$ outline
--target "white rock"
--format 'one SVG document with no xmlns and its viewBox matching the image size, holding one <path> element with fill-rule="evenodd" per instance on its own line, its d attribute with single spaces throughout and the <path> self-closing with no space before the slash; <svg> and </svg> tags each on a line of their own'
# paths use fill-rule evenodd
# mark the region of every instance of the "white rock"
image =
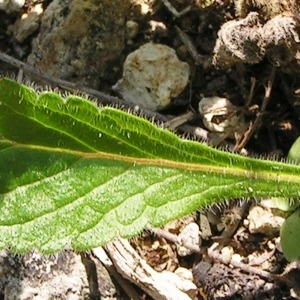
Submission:
<svg viewBox="0 0 300 300">
<path fill-rule="evenodd" d="M 178 59 L 174 50 L 167 46 L 160 44 L 149 43 L 140 47 L 140 48 L 128 55 L 125 61 L 123 71 L 123 78 L 117 82 L 113 88 L 116 91 L 126 100 L 148 108 L 154 110 L 159 110 L 165 108 L 171 103 L 171 99 L 179 95 L 185 87 L 188 81 L 190 71 L 188 63 L 182 62 Z"/>
<path fill-rule="evenodd" d="M 221 252 L 222 258 L 227 264 L 229 264 L 232 258 L 232 256 L 234 252 L 233 253 L 233 248 L 230 246 L 224 246 L 226 247 L 222 248 Z"/>
<path fill-rule="evenodd" d="M 33 11 L 28 14 L 24 14 L 21 19 L 18 19 L 14 25 L 13 30 L 15 39 L 19 42 L 21 43 L 22 42 L 31 35 L 39 28 L 39 24 L 41 16 L 41 13 L 37 12 L 38 11 Z"/>
<path fill-rule="evenodd" d="M 184 245 L 189 245 L 197 247 L 200 245 L 200 235 L 199 226 L 195 223 L 194 222 L 187 225 L 178 236 L 178 238 L 183 244 Z M 181 245 L 177 245 L 177 251 L 179 256 L 186 256 L 192 254 L 191 250 Z"/>
<path fill-rule="evenodd" d="M 274 215 L 270 210 L 263 208 L 259 206 L 255 206 L 250 209 L 248 216 L 249 224 L 249 231 L 252 233 L 262 233 L 267 235 L 271 235 L 275 233 L 279 232 L 280 229 L 285 219 L 282 217 Z"/>
<path fill-rule="evenodd" d="M 235 254 L 232 254 L 231 260 L 237 263 L 238 263 L 242 262 L 242 258 L 243 259 L 241 255 L 237 253 L 233 253 Z"/>
<path fill-rule="evenodd" d="M 203 123 L 210 131 L 220 133 L 225 133 L 229 136 L 231 136 L 237 128 L 242 128 L 246 126 L 243 116 L 238 112 L 239 108 L 233 105 L 228 99 L 215 96 L 216 97 L 208 97 L 202 98 L 199 104 L 199 111 L 203 119 Z"/>
<path fill-rule="evenodd" d="M 126 22 L 126 36 L 127 40 L 131 40 L 131 39 L 135 38 L 138 33 L 139 27 L 138 23 L 134 21 L 130 20 Z"/>
<path fill-rule="evenodd" d="M 0 10 L 3 10 L 7 12 L 8 13 L 19 11 L 24 5 L 25 4 L 25 0 L 0 0 Z"/>
<path fill-rule="evenodd" d="M 177 268 L 174 272 L 175 274 L 184 279 L 188 280 L 193 281 L 193 275 L 191 271 L 186 268 L 182 267 Z"/>
<path fill-rule="evenodd" d="M 188 294 L 188 296 L 192 298 L 193 300 L 197 293 L 197 288 L 195 284 L 191 281 L 183 278 L 172 272 L 168 271 L 163 271 L 160 275 L 167 281 L 174 285 L 175 286 L 180 290 Z"/>
</svg>

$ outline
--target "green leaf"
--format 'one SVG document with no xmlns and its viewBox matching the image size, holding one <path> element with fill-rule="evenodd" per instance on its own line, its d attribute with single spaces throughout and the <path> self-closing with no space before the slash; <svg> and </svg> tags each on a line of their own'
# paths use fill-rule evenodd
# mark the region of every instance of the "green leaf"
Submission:
<svg viewBox="0 0 300 300">
<path fill-rule="evenodd" d="M 288 160 L 296 164 L 300 164 L 300 138 L 297 138 L 295 142 L 293 144 L 288 154 Z"/>
<path fill-rule="evenodd" d="M 299 206 L 299 202 L 298 201 L 294 201 L 288 198 L 282 197 L 271 197 L 274 207 L 278 209 L 286 212 L 293 211 Z"/>
<path fill-rule="evenodd" d="M 291 200 L 285 197 L 271 197 L 274 205 L 277 208 L 283 211 L 294 211 L 299 205 L 299 203 Z M 288 161 L 295 164 L 299 164 L 300 162 L 300 138 L 298 138 L 293 144 L 289 152 L 287 157 L 287 161 Z"/>
<path fill-rule="evenodd" d="M 287 218 L 282 226 L 280 234 L 281 240 L 281 244 L 282 250 L 286 259 L 289 261 L 299 260 L 300 256 L 300 210 L 298 209 L 291 215 Z"/>
<path fill-rule="evenodd" d="M 286 219 L 282 226 L 280 233 L 280 241 L 283 253 L 287 260 L 291 261 L 296 260 L 300 258 L 300 220 L 299 216 L 300 210 L 298 209 Z M 299 202 L 293 202 L 286 198 L 278 198 L 273 199 L 279 209 L 286 211 L 292 211 L 296 210 L 299 205 Z M 292 162 L 298 164 L 300 163 L 300 138 L 298 138 L 293 144 L 288 154 L 287 160 Z"/>
<path fill-rule="evenodd" d="M 117 236 L 128 237 L 134 236 L 143 230 L 147 224 L 158 226 L 210 204 L 238 197 L 249 197 L 284 196 L 298 200 L 300 192 L 300 167 L 295 165 L 249 158 L 217 150 L 198 142 L 181 139 L 172 133 L 157 127 L 150 122 L 134 115 L 109 107 L 99 108 L 90 101 L 74 96 L 63 99 L 54 92 L 44 92 L 39 95 L 32 89 L 7 79 L 0 79 L 0 248 L 9 247 L 17 252 L 24 252 L 36 247 L 47 253 L 58 251 L 68 245 L 78 250 L 89 249 L 106 243 Z"/>
</svg>

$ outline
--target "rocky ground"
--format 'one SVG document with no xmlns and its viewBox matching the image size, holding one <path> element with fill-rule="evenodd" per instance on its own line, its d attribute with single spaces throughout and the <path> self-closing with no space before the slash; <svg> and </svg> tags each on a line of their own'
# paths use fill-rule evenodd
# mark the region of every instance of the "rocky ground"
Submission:
<svg viewBox="0 0 300 300">
<path fill-rule="evenodd" d="M 170 0 L 79 1 L 51 0 L 5 1 L 0 2 L 0 51 L 27 63 L 40 73 L 27 72 L 23 75 L 9 63 L 0 62 L 0 74 L 7 76 L 25 76 L 40 85 L 62 86 L 60 79 L 75 83 L 75 89 L 81 91 L 85 87 L 119 97 L 128 102 L 144 106 L 161 120 L 168 121 L 168 126 L 181 134 L 194 135 L 216 146 L 223 146 L 248 155 L 260 155 L 277 159 L 285 158 L 292 144 L 299 135 L 300 126 L 299 91 L 299 32 L 298 1 L 283 1 L 280 7 L 269 1 L 218 0 L 214 1 Z M 279 231 L 286 215 L 273 207 L 269 199 L 237 199 L 230 205 L 225 204 L 220 208 L 210 208 L 167 225 L 162 230 L 150 229 L 129 243 L 122 240 L 111 243 L 103 249 L 95 249 L 89 253 L 75 253 L 70 250 L 48 257 L 35 252 L 17 256 L 7 250 L 0 252 L 0 299 L 224 299 L 299 299 L 299 270 L 296 264 L 289 266 L 280 249 Z M 199 100 L 210 96 L 209 104 L 202 102 L 199 113 Z M 46 72 L 57 79 L 49 81 L 45 76 Z M 188 126 L 178 126 L 178 117 L 180 122 L 188 121 Z M 226 98 L 225 107 L 219 99 Z M 141 268 L 135 269 L 137 261 Z"/>
</svg>

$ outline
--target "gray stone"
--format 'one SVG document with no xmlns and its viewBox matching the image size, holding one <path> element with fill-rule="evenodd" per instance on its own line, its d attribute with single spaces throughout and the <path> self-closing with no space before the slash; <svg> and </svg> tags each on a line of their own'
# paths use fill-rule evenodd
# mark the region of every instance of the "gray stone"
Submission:
<svg viewBox="0 0 300 300">
<path fill-rule="evenodd" d="M 97 89 L 103 89 L 109 86 L 117 80 L 117 73 L 121 70 L 112 69 L 112 65 L 121 65 L 122 55 L 125 44 L 126 18 L 129 8 L 129 1 L 109 0 L 90 0 L 86 1 L 76 0 L 71 1 L 59 0 L 54 0 L 47 8 L 44 13 L 41 22 L 40 32 L 36 39 L 33 41 L 32 52 L 28 58 L 28 63 L 36 67 L 41 71 L 45 72 L 62 79 L 68 80 Z"/>
<path fill-rule="evenodd" d="M 25 4 L 25 0 L 0 0 L 0 10 L 3 10 L 7 12 L 8 13 L 16 12 L 20 10 L 24 5 Z"/>
</svg>

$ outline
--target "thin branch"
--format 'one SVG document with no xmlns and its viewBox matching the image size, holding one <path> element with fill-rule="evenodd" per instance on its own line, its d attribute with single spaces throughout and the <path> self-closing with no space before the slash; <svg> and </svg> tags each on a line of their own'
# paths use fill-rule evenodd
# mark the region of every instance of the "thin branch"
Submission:
<svg viewBox="0 0 300 300">
<path fill-rule="evenodd" d="M 214 249 L 218 248 L 219 243 L 215 243 L 208 249 L 207 253 L 210 258 L 225 265 L 231 265 L 236 268 L 238 268 L 249 274 L 255 274 L 263 278 L 271 281 L 275 279 L 276 275 L 266 271 L 250 266 L 240 262 L 235 261 L 231 259 L 229 261 L 225 259 L 223 255 L 222 255 L 217 251 Z"/>
<path fill-rule="evenodd" d="M 245 107 L 248 108 L 250 106 L 253 99 L 254 91 L 256 83 L 256 79 L 253 77 L 251 77 L 251 82 L 250 91 L 248 96 L 246 100 L 247 100 L 246 103 Z"/>
<path fill-rule="evenodd" d="M 200 65 L 205 69 L 211 66 L 211 58 L 199 54 L 196 48 L 193 43 L 190 39 L 188 35 L 184 32 L 177 26 L 175 26 L 175 28 L 182 42 L 186 47 L 192 58 L 195 60 L 196 64 L 198 64 Z"/>
<path fill-rule="evenodd" d="M 246 144 L 252 136 L 253 134 L 256 130 L 259 125 L 260 125 L 263 114 L 265 111 L 269 101 L 274 81 L 276 70 L 276 66 L 274 65 L 273 64 L 270 76 L 268 82 L 267 86 L 265 88 L 265 94 L 259 111 L 257 114 L 256 118 L 253 123 L 249 126 L 249 128 L 244 135 L 244 136 L 241 142 L 236 146 L 234 150 L 238 152 L 243 148 L 244 148 Z"/>
<path fill-rule="evenodd" d="M 175 244 L 176 245 L 181 245 L 193 252 L 196 253 L 201 253 L 201 248 L 197 245 L 192 244 L 187 242 L 183 240 L 180 240 L 177 235 L 171 233 L 159 228 L 154 228 L 148 227 L 147 229 L 154 234 L 160 237 L 164 238 L 169 241 Z"/>
<path fill-rule="evenodd" d="M 174 8 L 168 0 L 160 0 L 162 1 L 164 5 L 175 18 L 179 18 L 184 15 L 190 11 L 192 7 L 191 6 L 187 6 L 186 8 L 179 12 Z"/>
</svg>

